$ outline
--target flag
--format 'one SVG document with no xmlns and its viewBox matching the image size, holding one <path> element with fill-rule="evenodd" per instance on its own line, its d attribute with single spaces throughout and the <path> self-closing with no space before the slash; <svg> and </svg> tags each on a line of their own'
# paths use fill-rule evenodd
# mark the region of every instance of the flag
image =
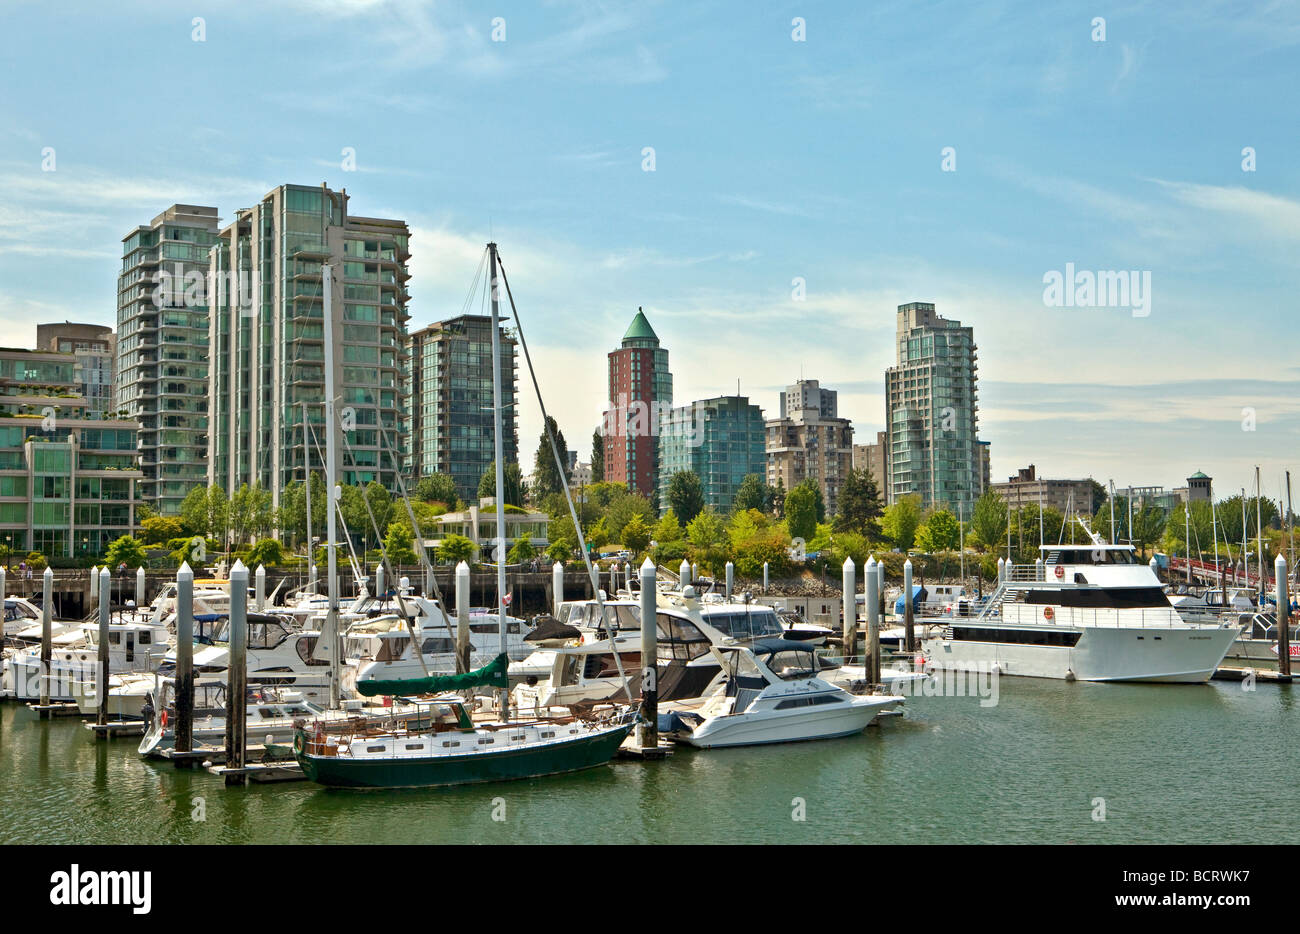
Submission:
<svg viewBox="0 0 1300 934">
<path fill-rule="evenodd" d="M 503 606 L 508 607 L 511 605 L 513 593 L 513 589 L 503 597 L 502 604 L 503 602 Z"/>
</svg>

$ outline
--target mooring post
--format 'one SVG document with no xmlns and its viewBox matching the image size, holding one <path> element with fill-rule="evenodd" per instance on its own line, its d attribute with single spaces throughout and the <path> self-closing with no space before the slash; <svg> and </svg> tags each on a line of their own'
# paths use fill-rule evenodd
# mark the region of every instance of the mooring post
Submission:
<svg viewBox="0 0 1300 934">
<path fill-rule="evenodd" d="M 765 561 L 763 565 L 763 591 L 765 595 L 769 587 L 769 562 Z"/>
<path fill-rule="evenodd" d="M 310 567 L 310 571 L 308 587 L 308 593 L 313 596 L 317 595 L 319 574 L 317 565 L 314 562 Z"/>
<path fill-rule="evenodd" d="M 1287 573 L 1287 562 L 1285 557 L 1280 554 L 1276 557 L 1274 566 L 1275 576 L 1275 598 L 1277 602 L 1276 617 L 1278 621 L 1279 642 L 1278 647 L 1278 656 L 1279 674 L 1286 677 L 1291 677 L 1290 638 L 1289 626 L 1290 612 Z"/>
<path fill-rule="evenodd" d="M 559 561 L 555 561 L 552 568 L 552 577 L 553 605 L 552 614 L 560 623 L 568 622 L 561 618 L 561 608 L 564 601 L 564 565 Z"/>
<path fill-rule="evenodd" d="M 1005 582 L 1006 572 L 1006 566 L 1003 558 L 999 556 L 997 563 L 997 580 L 999 587 Z"/>
<path fill-rule="evenodd" d="M 865 570 L 865 605 L 868 625 L 866 645 L 864 651 L 865 658 L 864 665 L 867 683 L 873 687 L 879 683 L 876 648 L 879 643 L 879 578 L 876 559 L 872 556 L 868 560 Z"/>
<path fill-rule="evenodd" d="M 457 564 L 455 571 L 455 596 L 457 627 L 456 646 L 456 659 L 457 673 L 461 674 L 469 672 L 469 627 L 471 575 L 469 565 L 463 560 Z"/>
<path fill-rule="evenodd" d="M 698 562 L 692 562 L 691 567 L 691 577 L 693 582 L 699 579 L 699 567 Z"/>
<path fill-rule="evenodd" d="M 146 602 L 145 598 L 146 594 L 146 575 L 144 567 L 142 566 L 137 569 L 136 580 L 136 591 L 135 602 L 137 610 L 143 610 Z"/>
<path fill-rule="evenodd" d="M 846 664 L 856 648 L 856 567 L 851 557 L 846 557 L 842 567 L 842 651 Z"/>
<path fill-rule="evenodd" d="M 50 704 L 50 689 L 52 646 L 52 602 L 53 570 L 47 566 L 42 576 L 41 638 L 40 657 L 41 678 L 40 695 L 40 706 L 47 709 Z M 44 711 L 41 716 L 46 716 L 49 711 Z"/>
<path fill-rule="evenodd" d="M 903 590 L 906 652 L 914 652 L 916 648 L 914 625 L 913 585 L 913 566 L 909 557 L 905 562 L 903 568 Z"/>
<path fill-rule="evenodd" d="M 641 687 L 642 697 L 642 714 L 645 721 L 641 728 L 641 749 L 655 749 L 658 745 L 657 671 L 656 572 L 654 563 L 647 556 L 640 568 L 641 655 L 642 663 Z"/>
<path fill-rule="evenodd" d="M 679 582 L 682 587 L 690 584 L 692 579 L 690 562 L 684 558 L 679 567 Z"/>
<path fill-rule="evenodd" d="M 255 582 L 255 604 L 258 612 L 263 612 L 265 608 L 267 575 L 264 565 L 259 564 L 254 576 Z"/>
<path fill-rule="evenodd" d="M 99 586 L 99 570 L 98 566 L 93 566 L 90 570 L 89 593 L 87 611 L 96 605 Z M 3 591 L 3 570 L 0 568 L 0 591 Z"/>
<path fill-rule="evenodd" d="M 99 581 L 99 610 L 97 680 L 97 723 L 102 726 L 107 725 L 108 718 L 109 670 L 110 666 L 109 643 L 109 633 L 111 609 L 111 573 L 106 566 L 101 571 Z M 107 731 L 100 731 L 96 737 L 107 738 Z"/>
<path fill-rule="evenodd" d="M 725 591 L 726 599 L 730 600 L 734 591 L 734 566 L 733 562 L 729 560 L 725 566 Z"/>
<path fill-rule="evenodd" d="M 193 677 L 193 643 L 194 639 L 193 598 L 194 574 L 187 562 L 183 562 L 177 573 L 176 622 L 176 653 L 175 686 L 176 721 L 174 735 L 174 747 L 177 752 L 188 753 L 192 748 L 192 733 L 194 690 Z M 155 715 L 163 715 L 160 709 Z"/>
<path fill-rule="evenodd" d="M 246 717 L 248 610 L 248 569 L 238 558 L 230 570 L 229 652 L 226 708 L 226 763 L 229 768 L 244 769 L 246 756 Z M 246 776 L 227 776 L 227 784 L 245 784 Z"/>
</svg>

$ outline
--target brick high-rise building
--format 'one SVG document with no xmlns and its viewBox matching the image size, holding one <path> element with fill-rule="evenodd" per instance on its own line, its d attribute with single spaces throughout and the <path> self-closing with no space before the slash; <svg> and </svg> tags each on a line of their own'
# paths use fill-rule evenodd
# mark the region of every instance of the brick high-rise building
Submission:
<svg viewBox="0 0 1300 934">
<path fill-rule="evenodd" d="M 604 447 L 604 477 L 592 479 L 623 483 L 650 498 L 654 496 L 658 483 L 658 448 L 660 416 L 668 414 L 672 401 L 672 377 L 669 369 L 667 349 L 660 346 L 659 339 L 640 308 L 618 347 L 608 355 L 609 404 L 605 414 Z"/>
</svg>

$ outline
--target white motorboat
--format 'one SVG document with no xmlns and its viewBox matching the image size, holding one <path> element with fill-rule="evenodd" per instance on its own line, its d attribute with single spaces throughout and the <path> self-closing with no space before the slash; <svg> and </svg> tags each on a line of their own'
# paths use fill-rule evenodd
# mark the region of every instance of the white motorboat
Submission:
<svg viewBox="0 0 1300 934">
<path fill-rule="evenodd" d="M 109 673 L 153 673 L 168 650 L 168 633 L 164 625 L 153 620 L 151 616 L 132 611 L 115 611 L 109 622 Z M 51 666 L 49 692 L 51 701 L 71 702 L 76 700 L 76 683 L 94 680 L 98 669 L 98 622 L 86 622 L 52 639 Z M 41 664 L 40 649 L 38 645 L 10 651 L 5 657 L 0 675 L 0 697 L 36 701 L 41 695 Z"/>
<path fill-rule="evenodd" d="M 660 704 L 660 730 L 676 741 L 701 748 L 712 748 L 822 739 L 855 735 L 872 723 L 883 711 L 900 706 L 903 699 L 896 695 L 855 695 L 822 679 L 814 649 L 805 643 L 779 639 L 759 640 L 750 646 L 741 644 L 717 645 L 711 649 L 722 668 L 704 695 L 696 700 Z"/>
<path fill-rule="evenodd" d="M 1207 682 L 1239 633 L 1235 621 L 1198 624 L 1185 621 L 1170 602 L 1153 570 L 1137 558 L 1132 545 L 1108 545 L 1097 538 L 1092 545 L 1042 547 L 1042 560 L 1036 565 L 1014 566 L 977 617 L 921 621 L 922 625 L 939 621 L 944 627 L 922 643 L 927 665 L 943 669 L 995 670 L 1004 675 L 1097 681 Z"/>
<path fill-rule="evenodd" d="M 1274 670 L 1278 668 L 1280 647 L 1277 617 L 1274 612 L 1243 614 L 1237 619 L 1241 626 L 1240 635 L 1232 644 L 1224 660 L 1234 666 Z M 1289 656 L 1293 668 L 1300 668 L 1300 625 L 1292 623 L 1289 630 Z"/>
</svg>

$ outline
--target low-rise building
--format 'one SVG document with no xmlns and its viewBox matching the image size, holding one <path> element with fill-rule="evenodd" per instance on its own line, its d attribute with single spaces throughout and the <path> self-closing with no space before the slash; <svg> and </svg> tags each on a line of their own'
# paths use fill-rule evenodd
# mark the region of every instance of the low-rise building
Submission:
<svg viewBox="0 0 1300 934">
<path fill-rule="evenodd" d="M 438 517 L 434 537 L 424 539 L 425 550 L 436 549 L 447 536 L 460 535 L 471 540 L 479 551 L 478 561 L 492 561 L 491 553 L 496 535 L 495 500 L 490 497 L 486 497 L 462 511 L 447 513 Z M 521 538 L 527 538 L 532 546 L 540 552 L 549 546 L 548 530 L 550 517 L 546 512 L 529 511 L 507 506 L 504 518 L 507 551 Z"/>
<path fill-rule="evenodd" d="M 1017 476 L 1011 477 L 1005 482 L 991 484 L 991 488 L 1015 510 L 1023 506 L 1037 505 L 1054 509 L 1064 514 L 1092 513 L 1092 481 L 1088 479 L 1073 480 L 1038 478 L 1035 466 L 1031 464 L 1026 468 L 1019 469 Z"/>
</svg>

